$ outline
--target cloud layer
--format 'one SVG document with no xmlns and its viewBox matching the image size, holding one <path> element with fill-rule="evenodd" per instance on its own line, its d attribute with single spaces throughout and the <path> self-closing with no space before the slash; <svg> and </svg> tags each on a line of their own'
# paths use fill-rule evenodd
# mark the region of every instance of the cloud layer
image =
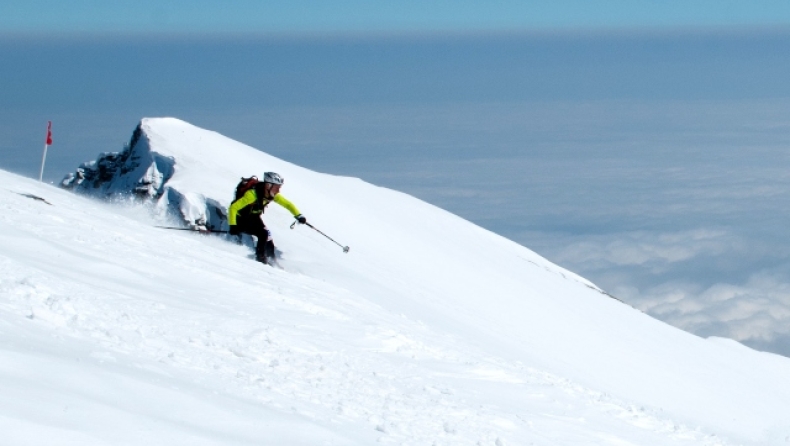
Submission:
<svg viewBox="0 0 790 446">
<path fill-rule="evenodd" d="M 790 263 L 773 255 L 770 247 L 725 229 L 699 229 L 672 233 L 632 232 L 587 238 L 565 237 L 566 245 L 548 257 L 594 280 L 607 291 L 644 312 L 673 325 L 701 336 L 715 336 L 731 338 L 759 349 L 790 355 Z M 557 239 L 552 242 L 557 246 L 563 242 Z M 785 245 L 781 240 L 774 247 Z"/>
</svg>

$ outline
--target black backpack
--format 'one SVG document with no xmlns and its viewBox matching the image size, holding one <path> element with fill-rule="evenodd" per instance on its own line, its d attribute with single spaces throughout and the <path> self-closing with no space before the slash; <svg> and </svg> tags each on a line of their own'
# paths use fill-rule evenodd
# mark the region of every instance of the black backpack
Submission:
<svg viewBox="0 0 790 446">
<path fill-rule="evenodd" d="M 253 176 L 248 178 L 242 177 L 236 188 L 235 193 L 235 199 L 237 200 L 241 198 L 246 192 L 254 186 L 260 182 L 256 176 Z"/>
</svg>

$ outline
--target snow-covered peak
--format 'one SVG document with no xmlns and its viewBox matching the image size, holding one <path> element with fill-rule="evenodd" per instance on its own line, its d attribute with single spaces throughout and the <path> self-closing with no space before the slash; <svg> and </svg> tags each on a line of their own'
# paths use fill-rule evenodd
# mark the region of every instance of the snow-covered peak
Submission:
<svg viewBox="0 0 790 446">
<path fill-rule="evenodd" d="M 260 169 L 264 166 L 277 166 L 283 163 L 262 153 L 210 131 L 204 130 L 174 118 L 144 118 L 135 129 L 129 143 L 122 151 L 101 154 L 95 161 L 85 163 L 64 178 L 60 186 L 78 192 L 101 197 L 130 196 L 155 202 L 160 211 L 169 213 L 190 227 L 205 226 L 219 231 L 225 224 L 224 210 L 227 206 L 227 200 L 239 178 L 234 177 L 234 172 Z M 220 191 L 228 191 L 217 201 L 210 196 Z"/>
<path fill-rule="evenodd" d="M 83 175 L 67 178 L 66 184 L 82 192 L 99 191 L 101 195 L 133 193 L 179 213 L 190 224 L 200 205 L 225 210 L 238 178 L 274 170 L 286 178 L 282 191 L 316 227 L 352 249 L 347 253 L 307 226 L 288 229 L 293 217 L 273 204 L 263 216 L 283 257 L 284 272 L 252 262 L 246 249 L 220 239 L 158 229 L 123 208 L 105 206 L 2 172 L 12 191 L 3 196 L 9 212 L 0 221 L 1 298 L 0 321 L 43 338 L 52 333 L 73 349 L 99 350 L 98 357 L 114 357 L 120 377 L 149 380 L 126 370 L 138 362 L 144 370 L 159 359 L 157 369 L 184 390 L 161 401 L 188 408 L 186 398 L 213 392 L 278 416 L 288 426 L 305 424 L 305 439 L 328 432 L 326 444 L 369 444 L 372 438 L 393 443 L 480 444 L 727 444 L 750 443 L 781 444 L 790 433 L 790 359 L 757 352 L 730 341 L 700 338 L 657 321 L 605 294 L 594 285 L 525 248 L 411 196 L 354 179 L 313 172 L 177 119 L 144 119 L 126 151 L 82 166 Z M 249 437 L 216 439 L 213 423 L 207 433 L 186 429 L 207 443 L 244 443 Z M 76 376 L 83 372 L 63 358 L 41 353 L 35 361 L 52 361 Z M 14 340 L 23 368 L 39 364 L 24 355 L 25 341 Z M 225 399 L 201 398 L 201 404 L 238 408 Z M 121 414 L 112 419 L 118 426 L 136 426 Z M 46 197 L 53 205 L 31 200 L 20 193 Z M 88 371 L 113 380 L 97 364 Z M 131 413 L 150 415 L 151 409 Z"/>
</svg>

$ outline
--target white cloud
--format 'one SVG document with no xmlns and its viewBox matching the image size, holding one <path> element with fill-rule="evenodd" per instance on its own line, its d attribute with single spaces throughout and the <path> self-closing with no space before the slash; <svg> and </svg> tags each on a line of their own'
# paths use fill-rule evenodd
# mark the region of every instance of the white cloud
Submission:
<svg viewBox="0 0 790 446">
<path fill-rule="evenodd" d="M 662 233 L 643 231 L 602 235 L 565 237 L 565 246 L 555 254 L 547 253 L 550 259 L 591 279 L 608 292 L 652 316 L 680 328 L 704 337 L 713 336 L 730 338 L 762 350 L 790 354 L 790 264 L 778 256 L 774 264 L 765 260 L 773 245 L 738 235 L 725 228 L 699 228 L 692 230 Z M 555 239 L 550 242 L 555 245 L 564 244 Z"/>
<path fill-rule="evenodd" d="M 743 249 L 744 244 L 741 240 L 724 230 L 712 229 L 699 229 L 688 231 L 669 233 L 654 233 L 642 231 L 595 237 L 586 237 L 584 241 L 574 243 L 561 250 L 554 258 L 560 263 L 582 264 L 591 263 L 600 265 L 607 264 L 621 266 L 631 266 L 638 265 L 657 266 L 686 261 L 701 256 L 715 256 L 730 251 Z"/>
<path fill-rule="evenodd" d="M 787 278 L 763 272 L 752 275 L 743 284 L 717 283 L 703 289 L 694 284 L 666 283 L 642 291 L 621 289 L 628 296 L 620 296 L 647 313 L 678 327 L 703 336 L 724 336 L 763 349 L 774 351 L 787 351 L 790 346 L 786 343 L 790 332 L 790 282 Z"/>
</svg>

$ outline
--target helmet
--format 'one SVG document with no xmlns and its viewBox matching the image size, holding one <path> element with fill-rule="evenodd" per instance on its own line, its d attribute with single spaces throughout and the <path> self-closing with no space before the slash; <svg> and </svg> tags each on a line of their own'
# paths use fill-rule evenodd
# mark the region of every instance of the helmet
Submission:
<svg viewBox="0 0 790 446">
<path fill-rule="evenodd" d="M 274 172 L 265 172 L 263 176 L 263 182 L 265 183 L 269 183 L 278 185 L 282 185 L 284 182 L 283 178 L 278 174 Z"/>
</svg>

